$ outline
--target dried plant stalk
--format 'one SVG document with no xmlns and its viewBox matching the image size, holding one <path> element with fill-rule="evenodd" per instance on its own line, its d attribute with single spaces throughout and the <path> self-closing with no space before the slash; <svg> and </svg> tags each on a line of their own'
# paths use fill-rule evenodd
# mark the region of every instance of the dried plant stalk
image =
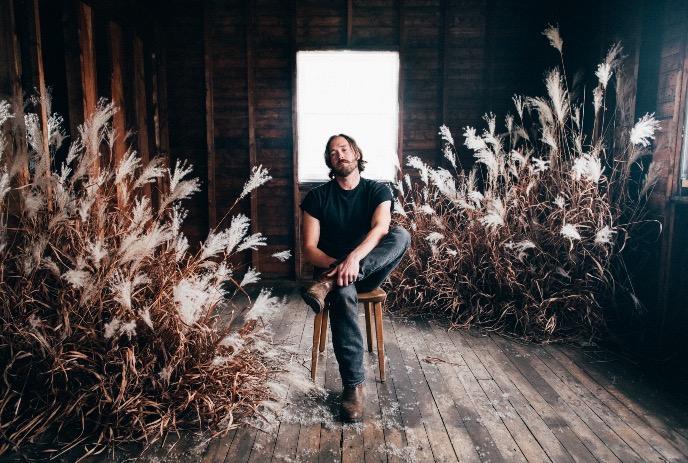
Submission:
<svg viewBox="0 0 688 463">
<path fill-rule="evenodd" d="M 464 128 L 464 145 L 474 153 L 475 165 L 469 172 L 458 166 L 456 145 L 448 127 L 441 127 L 444 156 L 451 165 L 450 169 L 428 167 L 419 158 L 410 157 L 407 164 L 418 171 L 420 180 L 413 183 L 409 177 L 396 185 L 402 201 L 395 206 L 395 220 L 412 231 L 412 247 L 391 278 L 390 303 L 396 310 L 414 314 L 431 313 L 448 315 L 455 326 L 479 325 L 488 329 L 512 333 L 531 340 L 588 339 L 597 335 L 605 326 L 604 303 L 610 301 L 614 293 L 627 292 L 630 301 L 638 302 L 623 263 L 623 250 L 627 240 L 645 219 L 645 201 L 657 178 L 657 168 L 643 168 L 642 160 L 660 123 L 651 115 L 643 116 L 629 133 L 625 130 L 610 149 L 614 131 L 613 120 L 603 127 L 606 92 L 610 89 L 609 77 L 620 68 L 620 45 L 614 45 L 596 73 L 599 80 L 593 104 L 594 123 L 588 128 L 583 121 L 583 104 L 572 100 L 562 71 L 556 69 L 546 74 L 547 97 L 514 97 L 517 116 L 505 116 L 506 131 L 498 134 L 495 115 L 485 114 L 487 128 L 480 134 L 472 127 Z M 551 26 L 543 33 L 560 53 L 563 43 L 556 28 Z M 638 180 L 646 169 L 650 173 Z"/>
</svg>

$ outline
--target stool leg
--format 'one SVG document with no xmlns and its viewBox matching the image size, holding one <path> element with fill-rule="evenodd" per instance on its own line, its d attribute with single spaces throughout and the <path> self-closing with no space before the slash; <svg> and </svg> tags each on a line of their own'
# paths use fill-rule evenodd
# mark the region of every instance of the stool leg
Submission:
<svg viewBox="0 0 688 463">
<path fill-rule="evenodd" d="M 320 333 L 319 352 L 324 352 L 326 346 L 328 331 L 328 308 L 326 307 L 322 313 L 322 317 Z"/>
<path fill-rule="evenodd" d="M 373 335 L 371 318 L 372 304 L 368 302 L 364 302 L 364 306 L 366 325 L 366 331 L 368 350 L 369 352 L 373 352 Z"/>
<path fill-rule="evenodd" d="M 384 346 L 383 331 L 382 308 L 382 303 L 378 302 L 375 305 L 375 320 L 376 330 L 377 348 L 379 368 L 380 378 L 381 382 L 385 382 L 385 357 Z"/>
<path fill-rule="evenodd" d="M 314 382 L 315 380 L 317 369 L 318 359 L 321 327 L 323 315 L 323 311 L 322 311 L 316 315 L 314 319 L 314 325 L 312 350 L 311 371 L 311 377 Z"/>
</svg>

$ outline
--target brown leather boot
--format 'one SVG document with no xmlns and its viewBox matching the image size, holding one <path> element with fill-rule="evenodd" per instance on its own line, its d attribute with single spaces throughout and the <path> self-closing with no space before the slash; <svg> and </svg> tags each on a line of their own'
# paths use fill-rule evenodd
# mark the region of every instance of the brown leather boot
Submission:
<svg viewBox="0 0 688 463">
<path fill-rule="evenodd" d="M 341 406 L 342 420 L 345 422 L 359 422 L 363 420 L 364 404 L 364 385 L 362 383 L 353 387 L 344 387 L 341 399 Z"/>
<path fill-rule="evenodd" d="M 333 289 L 335 280 L 334 278 L 330 277 L 331 278 L 320 279 L 313 282 L 309 285 L 301 288 L 301 295 L 305 302 L 313 309 L 315 313 L 318 313 L 324 309 L 325 305 L 325 299 L 329 292 Z"/>
</svg>

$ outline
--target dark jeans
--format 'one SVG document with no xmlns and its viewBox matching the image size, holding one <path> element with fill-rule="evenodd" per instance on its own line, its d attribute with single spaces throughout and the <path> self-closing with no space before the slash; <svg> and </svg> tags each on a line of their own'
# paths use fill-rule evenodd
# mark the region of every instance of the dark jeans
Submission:
<svg viewBox="0 0 688 463">
<path fill-rule="evenodd" d="M 329 314 L 334 352 L 338 363 L 343 386 L 348 387 L 356 386 L 365 380 L 363 361 L 364 343 L 362 334 L 357 322 L 358 300 L 357 291 L 364 292 L 369 291 L 379 286 L 398 265 L 410 243 L 410 233 L 400 226 L 393 226 L 378 244 L 360 263 L 358 278 L 355 283 L 342 287 L 335 286 L 328 296 L 332 306 Z M 324 270 L 318 269 L 316 276 Z"/>
</svg>

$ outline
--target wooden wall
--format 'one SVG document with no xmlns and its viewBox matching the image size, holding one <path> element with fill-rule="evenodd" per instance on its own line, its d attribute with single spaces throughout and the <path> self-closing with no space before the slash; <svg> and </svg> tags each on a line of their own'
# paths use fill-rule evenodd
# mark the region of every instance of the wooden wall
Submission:
<svg viewBox="0 0 688 463">
<path fill-rule="evenodd" d="M 208 144 L 214 146 L 208 157 L 208 196 L 209 200 L 208 223 L 213 224 L 224 217 L 240 191 L 252 166 L 261 164 L 269 169 L 274 179 L 229 214 L 242 212 L 251 217 L 256 230 L 266 234 L 270 245 L 244 258 L 246 265 L 256 266 L 265 276 L 286 277 L 301 276 L 298 221 L 301 190 L 295 183 L 296 143 L 294 112 L 294 63 L 296 51 L 327 49 L 395 50 L 400 52 L 400 150 L 404 156 L 417 155 L 434 165 L 443 162 L 437 132 L 441 124 L 447 124 L 458 135 L 466 125 L 481 126 L 481 115 L 490 109 L 505 115 L 512 94 L 542 92 L 541 79 L 545 63 L 556 66 L 558 57 L 539 34 L 554 13 L 543 1 L 471 0 L 294 0 L 288 2 L 269 0 L 230 1 L 208 0 L 205 4 L 205 20 L 206 90 L 210 91 L 208 110 L 212 115 L 206 126 Z M 274 252 L 292 249 L 296 258 L 282 264 L 269 256 Z M 461 151 L 464 165 L 471 165 L 470 153 Z M 170 100 L 175 98 L 170 87 Z"/>
</svg>

